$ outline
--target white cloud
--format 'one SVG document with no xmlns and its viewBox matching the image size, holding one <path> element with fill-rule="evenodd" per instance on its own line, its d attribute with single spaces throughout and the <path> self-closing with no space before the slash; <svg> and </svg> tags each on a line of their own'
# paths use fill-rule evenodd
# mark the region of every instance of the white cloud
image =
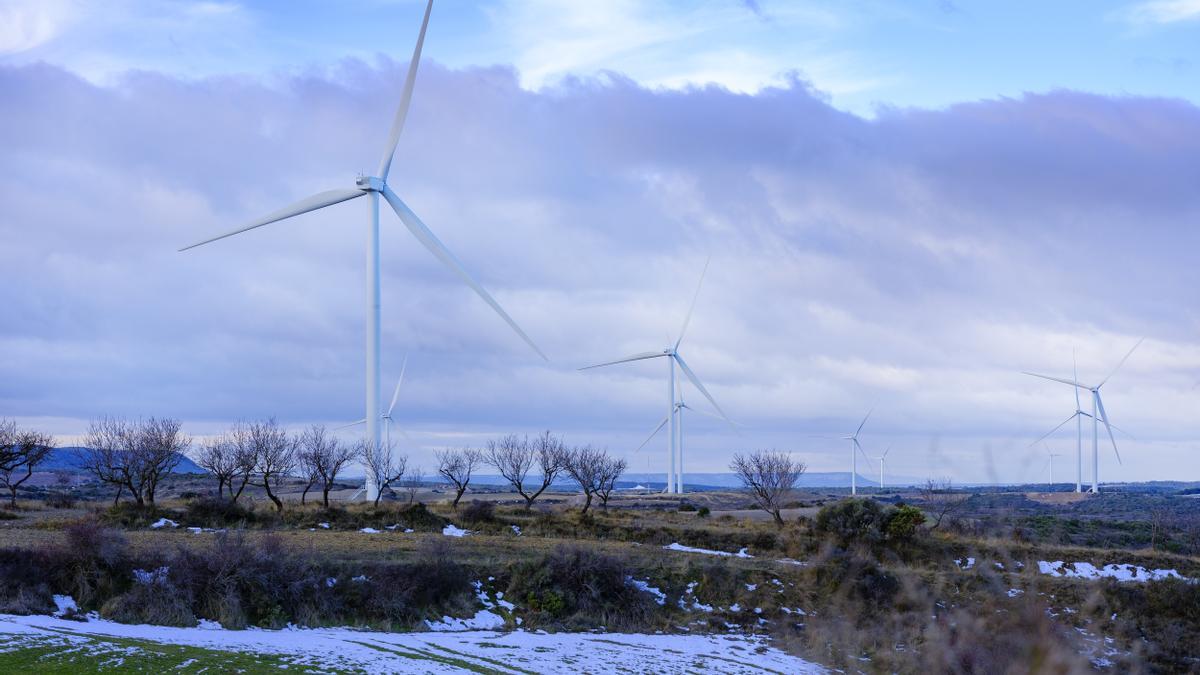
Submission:
<svg viewBox="0 0 1200 675">
<path fill-rule="evenodd" d="M 1130 6 L 1119 14 L 1127 21 L 1136 24 L 1169 24 L 1200 19 L 1200 0 L 1150 0 Z"/>
</svg>

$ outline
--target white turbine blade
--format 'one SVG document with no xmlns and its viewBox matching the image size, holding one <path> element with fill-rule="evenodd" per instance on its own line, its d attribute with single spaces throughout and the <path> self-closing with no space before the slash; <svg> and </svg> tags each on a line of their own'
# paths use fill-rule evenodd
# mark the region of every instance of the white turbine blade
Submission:
<svg viewBox="0 0 1200 675">
<path fill-rule="evenodd" d="M 1073 348 L 1073 378 L 1077 383 L 1078 379 L 1076 354 Z M 1079 387 L 1075 387 L 1074 392 L 1076 400 L 1076 410 L 1081 411 Z"/>
<path fill-rule="evenodd" d="M 355 426 L 362 424 L 365 424 L 367 420 L 364 418 L 351 423 L 339 426 L 334 428 L 334 430 L 339 430 Z"/>
<path fill-rule="evenodd" d="M 853 435 L 854 438 L 856 438 L 873 412 L 873 409 L 871 409 L 864 418 L 856 431 Z"/>
<path fill-rule="evenodd" d="M 677 353 L 673 353 L 672 356 L 680 367 L 682 371 L 688 379 L 708 400 L 720 415 L 722 419 L 732 426 L 737 427 L 733 423 L 720 407 L 695 374 L 681 357 Z"/>
<path fill-rule="evenodd" d="M 344 189 L 326 191 L 311 196 L 271 213 L 240 228 L 187 246 L 178 250 L 184 251 L 272 223 L 362 196 L 367 192 L 356 189 Z"/>
<path fill-rule="evenodd" d="M 642 360 L 666 356 L 667 354 L 661 352 L 646 352 L 633 355 L 627 357 L 612 361 L 605 362 L 584 367 L 578 370 L 583 370 L 597 368 L 612 365 Z"/>
<path fill-rule="evenodd" d="M 682 404 L 680 407 L 684 408 L 690 411 L 694 412 L 719 420 L 725 421 L 739 428 L 745 426 L 739 423 L 730 421 L 712 412 L 702 409 L 698 409 L 686 404 Z M 820 437 L 823 438 L 833 438 L 831 437 Z"/>
<path fill-rule="evenodd" d="M 863 448 L 858 440 L 855 438 L 852 440 L 856 449 L 860 452 L 865 459 L 870 463 L 871 459 L 867 454 Z"/>
<path fill-rule="evenodd" d="M 646 439 L 635 449 L 635 453 L 639 451 L 654 438 L 659 431 L 668 423 L 670 416 L 668 415 L 660 422 Z"/>
<path fill-rule="evenodd" d="M 401 427 L 397 427 L 397 429 L 400 433 L 406 440 L 410 441 L 412 440 L 406 430 Z M 393 419 L 389 416 L 385 416 L 385 422 L 391 427 L 393 423 Z"/>
<path fill-rule="evenodd" d="M 1028 447 L 1032 447 L 1047 438 L 1069 422 L 1073 420 L 1078 415 L 1082 413 L 1074 413 L 1061 423 L 1042 436 L 1030 443 Z"/>
<path fill-rule="evenodd" d="M 384 155 L 381 160 L 377 174 L 380 179 L 386 181 L 398 142 L 406 120 L 411 101 L 427 27 L 429 21 L 433 0 L 429 0 L 424 15 L 421 27 L 412 58 L 410 62 L 399 106 L 390 131 Z"/>
<path fill-rule="evenodd" d="M 1134 352 L 1144 341 L 1146 337 L 1143 337 L 1137 342 L 1121 360 L 1113 370 L 1097 385 L 1097 389 L 1109 380 L 1125 363 Z"/>
<path fill-rule="evenodd" d="M 889 453 L 892 446 L 889 445 L 881 457 L 881 459 L 886 458 L 887 454 Z"/>
<path fill-rule="evenodd" d="M 1076 381 L 1059 378 L 1030 372 L 1026 371 L 1022 371 L 1022 373 L 1028 375 L 1061 383 L 1077 387 L 1082 387 L 1085 386 Z"/>
<path fill-rule="evenodd" d="M 1112 431 L 1112 427 L 1109 422 L 1099 391 L 1097 389 L 1094 393 L 1101 419 L 1108 433 L 1115 454 L 1119 463 L 1123 464 Z"/>
<path fill-rule="evenodd" d="M 389 419 L 397 402 L 402 382 L 403 382 L 407 361 L 407 354 L 402 363 L 402 369 L 399 377 L 386 415 Z"/>
<path fill-rule="evenodd" d="M 425 247 L 454 272 L 500 315 L 505 321 L 537 354 L 547 361 L 548 359 L 532 340 L 492 297 L 470 274 L 462 264 L 436 237 L 411 209 L 385 184 L 383 188 L 383 195 L 406 227 Z"/>
<path fill-rule="evenodd" d="M 711 260 L 710 256 L 706 261 L 702 270 L 698 284 L 677 340 L 674 349 L 678 350 L 688 326 L 696 304 L 707 269 Z"/>
</svg>

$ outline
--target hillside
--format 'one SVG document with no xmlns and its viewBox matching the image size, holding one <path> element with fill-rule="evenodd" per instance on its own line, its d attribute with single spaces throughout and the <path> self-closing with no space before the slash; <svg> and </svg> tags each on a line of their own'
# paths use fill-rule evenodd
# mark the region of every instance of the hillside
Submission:
<svg viewBox="0 0 1200 675">
<path fill-rule="evenodd" d="M 66 447 L 55 448 L 45 462 L 38 467 L 39 472 L 65 470 L 71 472 L 82 472 L 80 453 L 87 448 L 79 446 L 70 446 Z M 185 456 L 182 456 L 179 464 L 173 473 L 182 474 L 203 474 L 207 472 Z"/>
</svg>

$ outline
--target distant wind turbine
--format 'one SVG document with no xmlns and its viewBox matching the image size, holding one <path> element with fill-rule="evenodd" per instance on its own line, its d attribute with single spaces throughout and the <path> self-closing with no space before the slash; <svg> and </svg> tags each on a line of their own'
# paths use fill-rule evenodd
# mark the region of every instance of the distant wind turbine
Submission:
<svg viewBox="0 0 1200 675">
<path fill-rule="evenodd" d="M 672 410 L 676 416 L 676 431 L 677 435 L 678 463 L 677 486 L 680 493 L 684 492 L 683 479 L 683 458 L 684 454 L 683 431 L 683 410 L 690 410 L 720 420 L 728 421 L 726 418 L 704 410 L 694 408 L 683 401 L 681 397 Z M 635 451 L 639 451 L 644 447 L 669 423 L 671 416 L 665 416 L 649 435 Z"/>
<path fill-rule="evenodd" d="M 881 489 L 884 488 L 884 465 L 886 456 L 890 452 L 891 446 L 888 446 L 882 455 L 877 458 L 879 463 L 879 474 L 880 476 L 879 485 Z"/>
<path fill-rule="evenodd" d="M 1098 448 L 1099 442 L 1098 423 L 1102 421 L 1110 438 L 1114 452 L 1119 463 L 1121 459 L 1113 432 L 1114 427 L 1110 422 L 1105 410 L 1100 392 L 1102 387 L 1124 364 L 1146 338 L 1142 338 L 1136 343 L 1109 374 L 1097 384 L 1093 386 L 1086 385 L 1079 382 L 1077 376 L 1070 380 L 1029 372 L 1023 373 L 1033 376 L 1069 385 L 1075 388 L 1077 400 L 1077 412 L 1049 433 L 1052 433 L 1072 419 L 1077 419 L 1081 416 L 1091 417 L 1093 427 L 1092 440 L 1092 450 L 1093 472 L 1091 492 L 1099 493 L 1098 463 Z M 1090 391 L 1092 398 L 1092 411 L 1090 415 L 1080 409 L 1078 398 L 1079 389 Z"/>
<path fill-rule="evenodd" d="M 413 236 L 487 303 L 542 359 L 547 358 L 531 339 L 479 283 L 386 182 L 411 102 L 419 62 L 433 1 L 428 1 L 413 55 L 409 65 L 400 102 L 375 176 L 358 176 L 354 188 L 325 191 L 301 200 L 232 231 L 198 242 L 179 250 L 186 250 L 286 219 L 364 196 L 370 196 L 366 261 L 367 269 L 366 318 L 367 328 L 365 418 L 368 445 L 379 448 L 380 402 L 380 273 L 379 234 L 379 196 L 383 197 Z M 374 499 L 379 489 L 371 479 L 367 492 L 367 499 Z"/>
<path fill-rule="evenodd" d="M 384 429 L 385 437 L 384 442 L 386 447 L 390 447 L 391 443 L 390 438 L 390 432 L 393 422 L 393 412 L 397 402 L 403 380 L 405 375 L 407 360 L 407 354 L 402 363 L 402 368 L 391 399 L 388 409 L 380 416 L 385 425 Z M 367 423 L 366 417 L 354 422 L 340 426 L 335 428 L 335 430 L 343 429 Z M 407 434 L 401 427 L 400 431 L 407 439 Z"/>
<path fill-rule="evenodd" d="M 867 414 L 854 433 L 854 434 L 842 437 L 842 440 L 847 440 L 851 441 L 852 468 L 851 476 L 852 482 L 852 495 L 857 495 L 857 453 L 862 453 L 865 459 L 870 459 L 863 449 L 858 439 L 859 434 L 862 430 L 873 411 L 872 409 Z M 882 475 L 882 462 L 881 464 L 881 477 Z"/>
<path fill-rule="evenodd" d="M 677 466 L 677 450 L 678 436 L 676 421 L 676 414 L 681 404 L 676 401 L 675 366 L 678 365 L 681 372 L 712 405 L 722 420 L 734 425 L 678 352 L 681 343 L 692 316 L 709 262 L 706 260 L 697 288 L 677 339 L 673 345 L 669 345 L 661 351 L 639 353 L 620 359 L 587 366 L 579 370 L 585 370 L 636 361 L 666 357 L 668 364 L 668 412 L 666 417 L 652 433 L 651 438 L 665 425 L 669 425 L 668 443 L 669 463 L 666 492 L 675 494 L 682 493 L 682 461 L 681 456 Z"/>
<path fill-rule="evenodd" d="M 1058 453 L 1054 453 L 1046 446 L 1046 451 L 1048 455 L 1047 463 L 1050 471 L 1050 479 L 1049 484 L 1052 488 L 1055 483 L 1054 478 L 1054 459 L 1063 455 Z"/>
</svg>

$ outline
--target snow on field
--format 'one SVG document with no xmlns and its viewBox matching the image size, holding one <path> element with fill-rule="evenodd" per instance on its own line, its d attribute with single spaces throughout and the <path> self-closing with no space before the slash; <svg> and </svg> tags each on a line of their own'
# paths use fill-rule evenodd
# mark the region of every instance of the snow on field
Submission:
<svg viewBox="0 0 1200 675">
<path fill-rule="evenodd" d="M 24 642 L 32 647 L 49 639 L 69 642 L 72 649 L 85 653 L 112 653 L 115 645 L 104 638 L 138 639 L 155 643 L 183 645 L 230 652 L 282 655 L 294 664 L 375 673 L 451 673 L 484 672 L 513 673 L 645 672 L 676 673 L 694 672 L 749 673 L 782 672 L 802 674 L 827 672 L 821 667 L 773 648 L 765 637 L 736 635 L 653 635 L 606 633 L 565 633 L 476 631 L 453 633 L 390 633 L 336 629 L 308 629 L 232 631 L 120 624 L 96 619 L 84 623 L 50 617 L 0 615 L 0 642 L 5 650 L 20 649 Z M 137 658 L 135 648 L 125 658 Z"/>
<path fill-rule="evenodd" d="M 662 548 L 669 550 L 720 556 L 744 558 L 752 558 L 753 556 L 747 553 L 747 549 L 743 548 L 736 553 L 689 547 L 683 545 L 676 542 L 665 546 Z"/>
<path fill-rule="evenodd" d="M 1072 563 L 1039 561 L 1038 565 L 1040 573 L 1056 577 L 1091 579 L 1110 577 L 1122 582 L 1126 581 L 1141 582 L 1171 578 L 1186 579 L 1174 569 L 1161 569 L 1149 570 L 1140 566 L 1129 564 L 1109 564 L 1100 569 L 1088 562 L 1076 562 Z"/>
<path fill-rule="evenodd" d="M 63 595 L 53 595 L 53 600 L 57 608 L 53 615 L 59 617 L 65 614 L 78 612 L 79 608 L 74 600 L 71 596 Z"/>
<path fill-rule="evenodd" d="M 974 567 L 976 561 L 974 557 L 968 557 L 964 559 L 959 559 L 955 561 L 958 566 L 963 569 L 970 569 Z"/>
<path fill-rule="evenodd" d="M 177 528 L 179 524 L 174 521 L 166 518 L 160 518 L 159 520 L 153 523 L 149 527 L 152 529 L 159 529 L 165 527 Z"/>
<path fill-rule="evenodd" d="M 447 524 L 444 528 L 442 532 L 444 536 L 463 537 L 472 533 L 467 530 L 459 528 L 452 524 Z"/>
</svg>

